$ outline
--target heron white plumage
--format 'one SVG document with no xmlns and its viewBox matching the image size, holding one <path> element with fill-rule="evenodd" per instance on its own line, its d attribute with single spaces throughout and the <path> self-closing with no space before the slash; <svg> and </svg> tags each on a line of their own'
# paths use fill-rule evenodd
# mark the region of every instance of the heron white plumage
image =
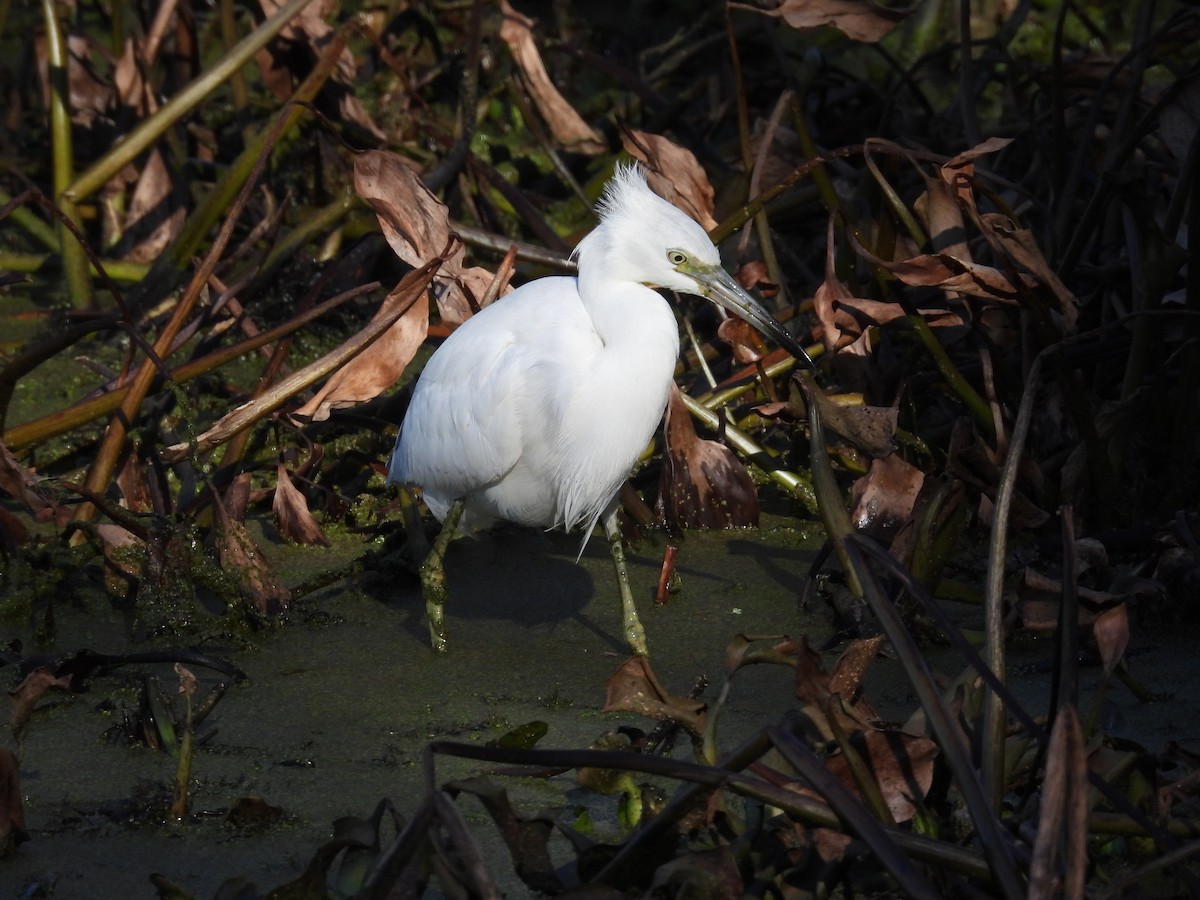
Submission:
<svg viewBox="0 0 1200 900">
<path fill-rule="evenodd" d="M 428 360 L 417 382 L 391 458 L 388 480 L 420 486 L 427 506 L 444 529 L 422 568 L 422 582 L 434 650 L 446 650 L 442 556 L 455 530 L 475 531 L 499 519 L 538 527 L 585 528 L 585 538 L 602 519 L 613 550 L 622 602 L 625 638 L 635 653 L 646 655 L 646 642 L 629 587 L 616 522 L 616 497 L 625 478 L 654 433 L 663 414 L 679 349 L 678 325 L 668 303 L 651 286 L 707 297 L 747 320 L 801 358 L 808 358 L 797 342 L 721 268 L 718 252 L 700 225 L 650 190 L 640 169 L 618 166 L 599 206 L 600 224 L 577 245 L 578 277 L 542 277 L 523 286 L 480 311 L 458 327 Z"/>
</svg>

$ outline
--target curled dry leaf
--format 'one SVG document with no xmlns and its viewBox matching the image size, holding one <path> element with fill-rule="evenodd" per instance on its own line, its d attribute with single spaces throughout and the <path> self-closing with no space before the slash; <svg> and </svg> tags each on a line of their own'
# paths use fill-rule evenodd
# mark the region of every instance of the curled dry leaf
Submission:
<svg viewBox="0 0 1200 900">
<path fill-rule="evenodd" d="M 17 759 L 11 750 L 4 748 L 0 750 L 0 859 L 9 856 L 16 847 L 29 839 L 25 825 Z"/>
<path fill-rule="evenodd" d="M 669 396 L 664 433 L 666 446 L 660 480 L 660 500 L 664 516 L 669 526 L 676 528 L 727 528 L 756 526 L 760 517 L 756 489 L 745 467 L 729 449 L 720 443 L 699 438 L 677 387 L 672 385 Z"/>
<path fill-rule="evenodd" d="M 997 301 L 1015 303 L 1022 291 L 1031 288 L 1036 284 L 1031 278 L 1018 274 L 1022 284 L 1016 286 L 1005 273 L 996 268 L 953 256 L 947 253 L 920 254 L 906 259 L 886 260 L 876 256 L 865 248 L 850 234 L 849 239 L 856 252 L 865 259 L 891 273 L 904 283 L 913 286 L 927 286 Z"/>
<path fill-rule="evenodd" d="M 342 48 L 332 80 L 336 89 L 338 112 L 341 120 L 359 126 L 381 141 L 387 140 L 387 136 L 370 117 L 354 89 L 358 75 L 354 56 L 350 48 Z M 322 49 L 334 38 L 335 29 L 326 19 L 335 13 L 331 2 L 317 2 L 303 6 L 281 31 L 279 38 L 309 46 L 312 58 L 319 57 Z M 292 91 L 292 77 L 269 46 L 256 54 L 266 81 L 281 101 L 290 98 Z M 284 5 L 283 0 L 259 0 L 265 16 L 270 17 Z"/>
<path fill-rule="evenodd" d="M 40 667 L 30 672 L 16 687 L 9 691 L 12 708 L 10 727 L 17 742 L 21 743 L 31 715 L 38 701 L 51 688 L 70 690 L 70 676 L 56 677 L 48 667 Z"/>
<path fill-rule="evenodd" d="M 301 491 L 295 487 L 286 468 L 280 462 L 277 466 L 277 481 L 272 508 L 280 533 L 290 540 L 300 544 L 330 546 L 330 542 L 321 529 L 308 507 L 307 499 Z"/>
<path fill-rule="evenodd" d="M 770 299 L 776 296 L 779 291 L 779 284 L 771 279 L 766 264 L 761 260 L 751 260 L 740 265 L 735 273 L 735 279 L 746 291 L 757 291 L 762 297 Z"/>
<path fill-rule="evenodd" d="M 197 688 L 197 678 L 192 672 L 180 663 L 176 662 L 174 665 L 174 670 L 179 679 L 179 683 L 178 692 L 189 697 L 195 696 Z"/>
<path fill-rule="evenodd" d="M 154 262 L 182 229 L 186 219 L 187 211 L 174 188 L 171 175 L 160 151 L 155 147 L 150 153 L 139 176 L 130 201 L 123 240 L 123 258 L 138 262 Z"/>
<path fill-rule="evenodd" d="M 263 616 L 272 616 L 283 612 L 290 606 L 291 598 L 290 590 L 280 583 L 244 525 L 228 515 L 222 503 L 218 501 L 215 505 L 218 521 L 216 532 L 216 543 L 219 565 L 225 571 L 235 573 L 241 578 L 243 587 L 253 607 Z"/>
<path fill-rule="evenodd" d="M 767 348 L 760 334 L 751 326 L 740 318 L 730 317 L 722 321 L 717 330 L 718 337 L 731 345 L 735 361 L 740 365 L 751 365 L 762 359 L 767 354 Z"/>
<path fill-rule="evenodd" d="M 843 403 L 819 390 L 809 390 L 809 397 L 817 404 L 822 424 L 875 458 L 882 458 L 891 454 L 895 448 L 894 436 L 898 422 L 898 405 L 890 407 L 867 406 L 862 404 L 860 395 L 846 395 Z"/>
<path fill-rule="evenodd" d="M 856 480 L 852 488 L 852 506 L 851 520 L 857 531 L 879 536 L 894 533 L 908 520 L 924 482 L 924 472 L 909 463 L 897 454 L 893 453 L 885 457 L 872 460 L 865 475 Z"/>
<path fill-rule="evenodd" d="M 1069 334 L 1075 331 L 1079 313 L 1079 301 L 1050 267 L 1030 230 L 1018 227 L 1009 217 L 998 213 L 982 213 L 979 218 L 981 229 L 991 243 L 1020 268 L 1029 273 L 1051 292 L 1059 304 L 1059 310 L 1063 318 L 1063 331 Z"/>
<path fill-rule="evenodd" d="M 627 152 L 642 163 L 651 189 L 696 220 L 707 231 L 712 231 L 718 224 L 714 217 L 714 205 L 715 193 L 706 173 L 693 153 L 663 136 L 632 129 L 622 129 L 622 143 Z"/>
<path fill-rule="evenodd" d="M 383 151 L 367 151 L 354 158 L 354 185 L 357 192 L 375 211 L 385 238 L 398 256 L 412 266 L 420 266 L 439 255 L 446 246 L 452 231 L 446 206 L 426 188 L 417 175 L 397 154 Z M 439 314 L 444 322 L 457 323 L 464 321 L 485 295 L 493 279 L 488 271 L 480 267 L 465 268 L 463 264 L 465 250 L 460 244 L 439 268 L 435 281 Z"/>
<path fill-rule="evenodd" d="M 753 646 L 762 639 L 738 633 L 728 644 L 725 652 L 724 663 L 725 670 L 728 675 L 745 666 L 763 663 L 772 663 L 793 666 L 797 666 L 797 656 L 805 650 L 804 646 L 786 637 L 770 647 Z"/>
<path fill-rule="evenodd" d="M 6 493 L 25 507 L 40 520 L 53 516 L 55 505 L 34 488 L 43 479 L 31 470 L 21 465 L 1 440 L 0 442 L 0 490 Z"/>
<path fill-rule="evenodd" d="M 333 373 L 312 398 L 295 412 L 298 417 L 310 417 L 315 421 L 325 421 L 333 409 L 349 407 L 372 399 L 394 386 L 426 338 L 429 324 L 428 306 L 423 299 L 417 299 L 375 342 Z M 384 300 L 371 322 L 378 321 L 395 313 L 399 307 L 412 300 L 403 280 Z"/>
<path fill-rule="evenodd" d="M 934 762 L 939 752 L 936 742 L 926 737 L 917 737 L 898 731 L 860 731 L 851 735 L 850 740 L 874 776 L 892 816 L 897 823 L 908 821 L 916 814 L 932 783 Z M 853 775 L 841 754 L 828 760 L 827 768 L 841 780 L 845 786 L 857 796 L 861 796 Z"/>
<path fill-rule="evenodd" d="M 1123 602 L 1099 614 L 1093 626 L 1093 632 L 1104 667 L 1105 674 L 1109 674 L 1124 655 L 1129 643 L 1130 631 L 1127 604 Z"/>
<path fill-rule="evenodd" d="M 766 8 L 740 3 L 730 3 L 731 7 L 749 10 L 781 18 L 792 28 L 803 31 L 830 25 L 836 28 L 852 39 L 864 42 L 877 42 L 887 35 L 912 10 L 896 10 L 885 8 L 869 0 L 782 0 L 775 8 Z"/>
<path fill-rule="evenodd" d="M 502 22 L 498 33 L 508 47 L 523 78 L 525 86 L 556 140 L 568 150 L 589 155 L 597 155 L 607 152 L 607 146 L 601 134 L 589 126 L 562 95 L 552 81 L 545 67 L 532 32 L 535 21 L 518 12 L 505 0 L 501 0 Z"/>
<path fill-rule="evenodd" d="M 659 867 L 655 872 L 649 892 L 651 896 L 726 898 L 741 897 L 745 895 L 745 886 L 740 874 L 737 862 L 728 846 L 720 846 L 713 849 L 686 853 L 675 858 Z"/>
<path fill-rule="evenodd" d="M 635 656 L 625 661 L 615 670 L 606 683 L 606 701 L 602 713 L 628 711 L 654 719 L 672 721 L 696 735 L 703 734 L 706 715 L 704 703 L 693 699 L 671 695 L 662 688 L 645 657 Z"/>
</svg>

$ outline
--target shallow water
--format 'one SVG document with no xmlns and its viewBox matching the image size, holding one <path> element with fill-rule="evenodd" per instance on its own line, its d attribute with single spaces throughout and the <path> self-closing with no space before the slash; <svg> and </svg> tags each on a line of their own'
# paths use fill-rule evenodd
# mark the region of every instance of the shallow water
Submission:
<svg viewBox="0 0 1200 900">
<path fill-rule="evenodd" d="M 224 881 L 241 875 L 265 891 L 298 877 L 339 816 L 367 817 L 384 796 L 409 816 L 428 791 L 421 764 L 424 746 L 435 738 L 482 744 L 530 721 L 548 723 L 540 748 L 582 748 L 621 723 L 649 729 L 655 724 L 631 714 L 603 714 L 605 680 L 628 653 L 619 635 L 619 610 L 606 545 L 595 538 L 577 566 L 578 536 L 505 529 L 475 541 L 457 541 L 448 557 L 450 654 L 432 655 L 416 579 L 389 569 L 335 585 L 300 601 L 288 624 L 239 644 L 208 644 L 203 649 L 237 664 L 250 678 L 225 696 L 208 724 L 220 729 L 195 755 L 192 818 L 181 825 L 163 824 L 175 762 L 167 755 L 101 740 L 134 698 L 141 671 L 152 671 L 171 689 L 170 666 L 131 667 L 94 679 L 85 694 L 47 694 L 28 729 L 20 771 L 30 840 L 0 864 L 0 900 L 40 884 L 58 898 L 155 897 L 149 876 L 157 872 L 201 898 L 210 898 Z M 669 691 L 685 695 L 700 674 L 709 677 L 708 700 L 720 691 L 724 647 L 736 633 L 804 635 L 817 648 L 832 634 L 831 614 L 822 602 L 800 611 L 799 591 L 818 544 L 792 528 L 795 519 L 770 519 L 761 531 L 687 535 L 680 543 L 682 590 L 661 608 L 650 602 L 665 539 L 648 537 L 630 552 L 631 574 L 659 679 Z M 1134 626 L 1133 673 L 1163 699 L 1144 705 L 1118 684 L 1099 695 L 1100 671 L 1084 670 L 1082 708 L 1096 704 L 1105 730 L 1158 752 L 1170 741 L 1200 741 L 1200 706 L 1192 689 L 1194 629 L 1157 632 Z M 719 732 L 727 749 L 794 708 L 791 670 L 759 665 L 738 672 Z M 616 799 L 584 792 L 569 773 L 545 780 L 500 778 L 522 812 L 586 806 L 602 837 L 611 839 Z M 112 654 L 127 649 L 126 623 L 101 600 L 85 610 L 60 597 L 55 655 L 68 656 L 83 647 Z M 886 718 L 902 722 L 917 706 L 915 695 L 894 662 L 881 658 L 867 678 L 867 696 Z M 475 830 L 493 875 L 512 896 L 525 895 L 494 828 L 476 801 L 463 798 L 458 804 Z M 299 581 L 344 563 L 338 551 L 273 547 L 280 571 Z M 232 801 L 257 796 L 282 810 L 282 817 L 259 828 L 237 830 L 222 818 Z M 1045 714 L 1049 675 L 1028 674 L 1014 680 L 1015 693 L 1034 715 Z M 1053 641 L 1018 635 L 1011 646 L 1014 665 L 1052 658 Z M 477 773 L 487 764 L 440 757 L 435 783 Z M 952 678 L 963 666 L 951 653 L 934 648 L 930 658 Z M 0 623 L 0 640 L 33 642 L 28 630 Z M 977 619 L 978 610 L 959 608 L 965 620 Z M 217 678 L 196 668 L 205 686 Z"/>
<path fill-rule="evenodd" d="M 450 654 L 431 653 L 416 579 L 367 577 L 303 599 L 287 625 L 257 638 L 255 647 L 207 645 L 204 650 L 232 661 L 250 676 L 225 696 L 210 721 L 220 732 L 195 755 L 193 820 L 171 827 L 127 798 L 167 797 L 175 763 L 168 755 L 101 741 L 120 713 L 97 709 L 105 700 L 131 706 L 136 671 L 154 670 L 171 689 L 170 666 L 133 667 L 94 679 L 87 694 L 48 694 L 28 729 L 20 770 L 30 841 L 0 865 L 0 898 L 34 882 L 54 886 L 54 897 L 155 896 L 148 876 L 156 872 L 206 899 L 228 878 L 244 875 L 264 891 L 298 876 L 338 816 L 368 816 L 383 796 L 409 815 L 427 791 L 419 760 L 427 741 L 441 738 L 481 744 L 531 720 L 550 726 L 540 748 L 584 748 L 605 731 L 626 723 L 649 729 L 654 723 L 628 714 L 601 715 L 606 678 L 628 654 L 619 636 L 619 608 L 605 542 L 594 539 L 577 566 L 578 536 L 502 530 L 475 541 L 457 541 L 448 559 Z M 810 635 L 815 643 L 829 634 L 828 614 L 821 608 L 800 616 L 796 600 L 814 548 L 782 524 L 776 529 L 686 536 L 677 561 L 684 588 L 660 608 L 651 601 L 664 541 L 652 537 L 631 549 L 631 571 L 657 674 L 668 691 L 685 694 L 702 673 L 714 682 L 706 697 L 716 697 L 725 645 L 737 633 Z M 791 674 L 769 666 L 743 672 L 721 724 L 728 745 L 777 720 L 791 700 Z M 56 654 L 69 655 L 82 646 L 111 654 L 127 648 L 122 619 L 94 603 L 90 612 L 59 602 Z M 583 793 L 568 774 L 544 781 L 510 778 L 509 791 L 525 811 L 575 804 Z M 248 834 L 223 823 L 221 813 L 236 798 L 258 796 L 284 811 L 280 821 Z M 436 769 L 438 782 L 482 770 L 479 763 L 443 758 Z M 511 870 L 502 854 L 491 861 L 499 879 L 512 885 Z M 461 801 L 472 822 L 491 832 L 474 801 Z M 32 637 L 9 628 L 0 637 Z M 216 676 L 195 668 L 204 685 Z"/>
</svg>

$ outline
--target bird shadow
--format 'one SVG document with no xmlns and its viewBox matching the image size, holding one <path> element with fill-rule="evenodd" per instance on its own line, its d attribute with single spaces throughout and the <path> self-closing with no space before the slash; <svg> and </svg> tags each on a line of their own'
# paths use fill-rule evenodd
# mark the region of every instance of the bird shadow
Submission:
<svg viewBox="0 0 1200 900">
<path fill-rule="evenodd" d="M 573 620 L 613 649 L 624 652 L 626 646 L 620 637 L 616 584 L 614 579 L 599 579 L 612 593 L 611 621 L 596 621 L 585 611 L 597 594 L 597 582 L 587 565 L 611 567 L 603 538 L 598 536 L 599 549 L 590 545 L 581 565 L 575 561 L 581 535 L 537 530 L 503 523 L 480 535 L 455 539 L 448 550 L 445 561 L 447 591 L 446 614 L 453 644 L 455 619 L 475 629 L 483 622 L 501 622 L 518 629 L 534 631 Z M 393 594 L 393 601 L 412 611 L 404 626 L 418 641 L 428 642 L 427 624 L 418 581 L 413 577 L 402 599 Z"/>
</svg>

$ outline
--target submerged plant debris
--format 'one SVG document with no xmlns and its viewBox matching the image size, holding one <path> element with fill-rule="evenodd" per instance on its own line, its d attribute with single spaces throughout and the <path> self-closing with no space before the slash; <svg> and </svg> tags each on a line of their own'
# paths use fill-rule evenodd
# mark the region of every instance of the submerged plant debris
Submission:
<svg viewBox="0 0 1200 900">
<path fill-rule="evenodd" d="M 256 796 L 251 788 L 337 767 L 299 741 L 237 773 L 205 774 L 251 753 L 255 705 L 296 682 L 304 689 L 271 713 L 321 735 L 385 720 L 389 690 L 425 706 L 430 724 L 393 735 L 370 758 L 375 769 L 424 766 L 420 790 L 341 812 L 327 843 L 290 851 L 300 867 L 259 891 L 254 872 L 211 872 L 216 897 L 491 896 L 514 891 L 583 896 L 821 897 L 831 892 L 941 896 L 1198 896 L 1195 731 L 1128 732 L 1109 714 L 1115 695 L 1194 724 L 1196 703 L 1144 678 L 1146 657 L 1195 645 L 1200 567 L 1200 273 L 1189 243 L 1199 221 L 1197 8 L 1183 3 L 926 3 L 903 7 L 837 0 L 692 4 L 258 2 L 13 4 L 0 11 L 4 122 L 0 172 L 0 667 L 10 673 L 10 731 L 0 755 L 0 877 L 60 831 L 215 844 L 294 829 L 307 816 L 300 796 Z M 571 249 L 596 221 L 593 206 L 614 166 L 634 158 L 656 191 L 705 227 L 742 285 L 758 294 L 808 351 L 814 371 L 703 305 L 674 297 L 684 343 L 665 427 L 621 492 L 623 531 L 637 553 L 670 530 L 655 621 L 670 648 L 660 657 L 593 664 L 618 626 L 585 610 L 573 553 L 514 586 L 504 536 L 473 556 L 488 573 L 450 615 L 477 616 L 484 605 L 534 642 L 580 640 L 575 665 L 536 666 L 541 651 L 485 636 L 509 664 L 470 682 L 474 713 L 441 720 L 448 687 L 470 667 L 381 649 L 354 691 L 327 690 L 350 660 L 322 635 L 371 609 L 361 642 L 375 648 L 402 607 L 419 632 L 420 507 L 384 484 L 388 453 L 428 346 L 521 282 L 573 271 Z M 86 699 L 111 740 L 170 753 L 118 801 L 74 801 L 85 773 L 53 771 L 43 742 Z M 563 705 L 594 716 L 571 750 L 539 714 L 510 722 L 494 711 L 518 693 L 554 709 L 561 679 L 589 672 Z M 304 661 L 246 677 L 271 643 L 306 639 Z M 781 584 L 790 610 L 755 634 L 739 626 Z M 199 895 L 162 868 L 138 873 L 165 898 Z M 510 794 L 534 781 L 557 801 L 531 811 Z M 787 537 L 821 530 L 826 545 L 812 559 Z M 687 599 L 711 588 L 720 596 L 702 617 Z M 720 559 L 697 531 L 725 528 Z M 54 893 L 54 883 L 28 877 L 23 896 Z M 701 646 L 678 623 L 691 616 L 711 639 Z M 737 555 L 763 580 L 742 583 Z M 386 665 L 415 667 L 397 683 Z"/>
</svg>

